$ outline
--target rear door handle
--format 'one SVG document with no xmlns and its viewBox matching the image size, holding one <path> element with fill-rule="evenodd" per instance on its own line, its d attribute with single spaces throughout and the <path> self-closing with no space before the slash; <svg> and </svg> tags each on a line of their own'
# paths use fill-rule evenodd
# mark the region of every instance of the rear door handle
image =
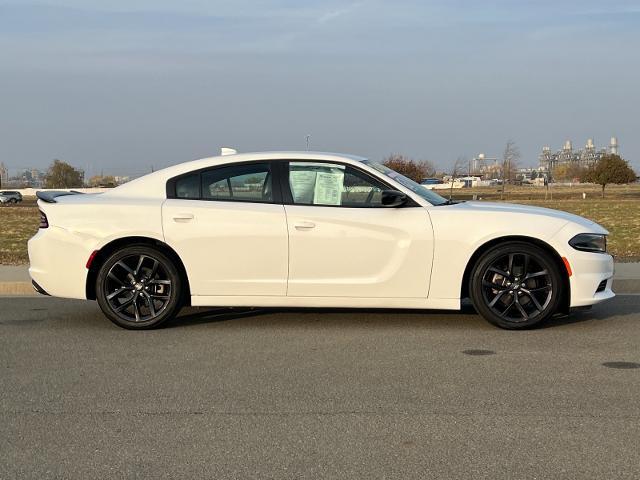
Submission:
<svg viewBox="0 0 640 480">
<path fill-rule="evenodd" d="M 184 223 L 194 219 L 194 215 L 190 213 L 178 213 L 173 216 L 173 220 L 176 222 L 180 223 Z"/>
<path fill-rule="evenodd" d="M 312 222 L 306 221 L 301 222 L 297 223 L 293 226 L 298 230 L 309 230 L 315 228 L 316 224 Z"/>
</svg>

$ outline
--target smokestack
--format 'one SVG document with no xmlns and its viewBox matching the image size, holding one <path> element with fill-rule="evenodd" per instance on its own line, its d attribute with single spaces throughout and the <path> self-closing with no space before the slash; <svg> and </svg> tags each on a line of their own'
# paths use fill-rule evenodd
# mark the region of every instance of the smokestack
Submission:
<svg viewBox="0 0 640 480">
<path fill-rule="evenodd" d="M 617 137 L 613 136 L 614 137 L 611 137 L 609 149 L 610 149 L 610 154 L 614 154 L 617 155 L 618 153 L 618 141 Z"/>
</svg>

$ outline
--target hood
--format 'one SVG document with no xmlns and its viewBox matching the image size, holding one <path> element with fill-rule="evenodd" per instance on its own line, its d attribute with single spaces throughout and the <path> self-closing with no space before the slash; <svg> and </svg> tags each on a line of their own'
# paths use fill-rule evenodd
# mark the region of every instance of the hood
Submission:
<svg viewBox="0 0 640 480">
<path fill-rule="evenodd" d="M 476 211 L 480 212 L 497 213 L 501 212 L 510 213 L 534 215 L 549 218 L 553 218 L 577 224 L 585 228 L 596 229 L 603 229 L 599 225 L 592 221 L 583 217 L 562 211 L 547 208 L 518 204 L 477 201 L 468 201 L 452 206 L 456 208 L 467 209 L 471 212 Z"/>
</svg>

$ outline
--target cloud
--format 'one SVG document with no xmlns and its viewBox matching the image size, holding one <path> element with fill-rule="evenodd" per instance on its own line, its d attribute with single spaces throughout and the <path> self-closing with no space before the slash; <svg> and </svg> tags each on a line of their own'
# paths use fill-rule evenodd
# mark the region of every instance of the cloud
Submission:
<svg viewBox="0 0 640 480">
<path fill-rule="evenodd" d="M 347 15 L 365 3 L 363 2 L 356 2 L 346 7 L 335 9 L 328 11 L 323 14 L 317 19 L 317 23 L 321 24 L 325 24 L 341 16 Z"/>
</svg>

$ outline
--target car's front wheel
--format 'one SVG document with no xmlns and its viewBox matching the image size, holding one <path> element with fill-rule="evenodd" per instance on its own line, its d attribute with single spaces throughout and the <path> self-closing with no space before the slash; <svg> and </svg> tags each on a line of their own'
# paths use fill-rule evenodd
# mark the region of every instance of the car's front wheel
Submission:
<svg viewBox="0 0 640 480">
<path fill-rule="evenodd" d="M 499 327 L 509 329 L 529 328 L 546 320 L 557 312 L 561 303 L 563 283 L 560 270 L 550 254 L 538 246 L 524 242 L 511 242 L 496 246 L 483 254 L 474 266 L 470 279 L 470 295 L 475 308 L 486 320 Z"/>
<path fill-rule="evenodd" d="M 147 329 L 154 328 L 177 315 L 181 306 L 182 282 L 180 274 L 173 261 L 160 251 L 145 245 L 126 247 L 110 255 L 102 265 L 97 275 L 96 292 L 97 301 L 104 314 L 118 326 L 129 329 Z"/>
</svg>

